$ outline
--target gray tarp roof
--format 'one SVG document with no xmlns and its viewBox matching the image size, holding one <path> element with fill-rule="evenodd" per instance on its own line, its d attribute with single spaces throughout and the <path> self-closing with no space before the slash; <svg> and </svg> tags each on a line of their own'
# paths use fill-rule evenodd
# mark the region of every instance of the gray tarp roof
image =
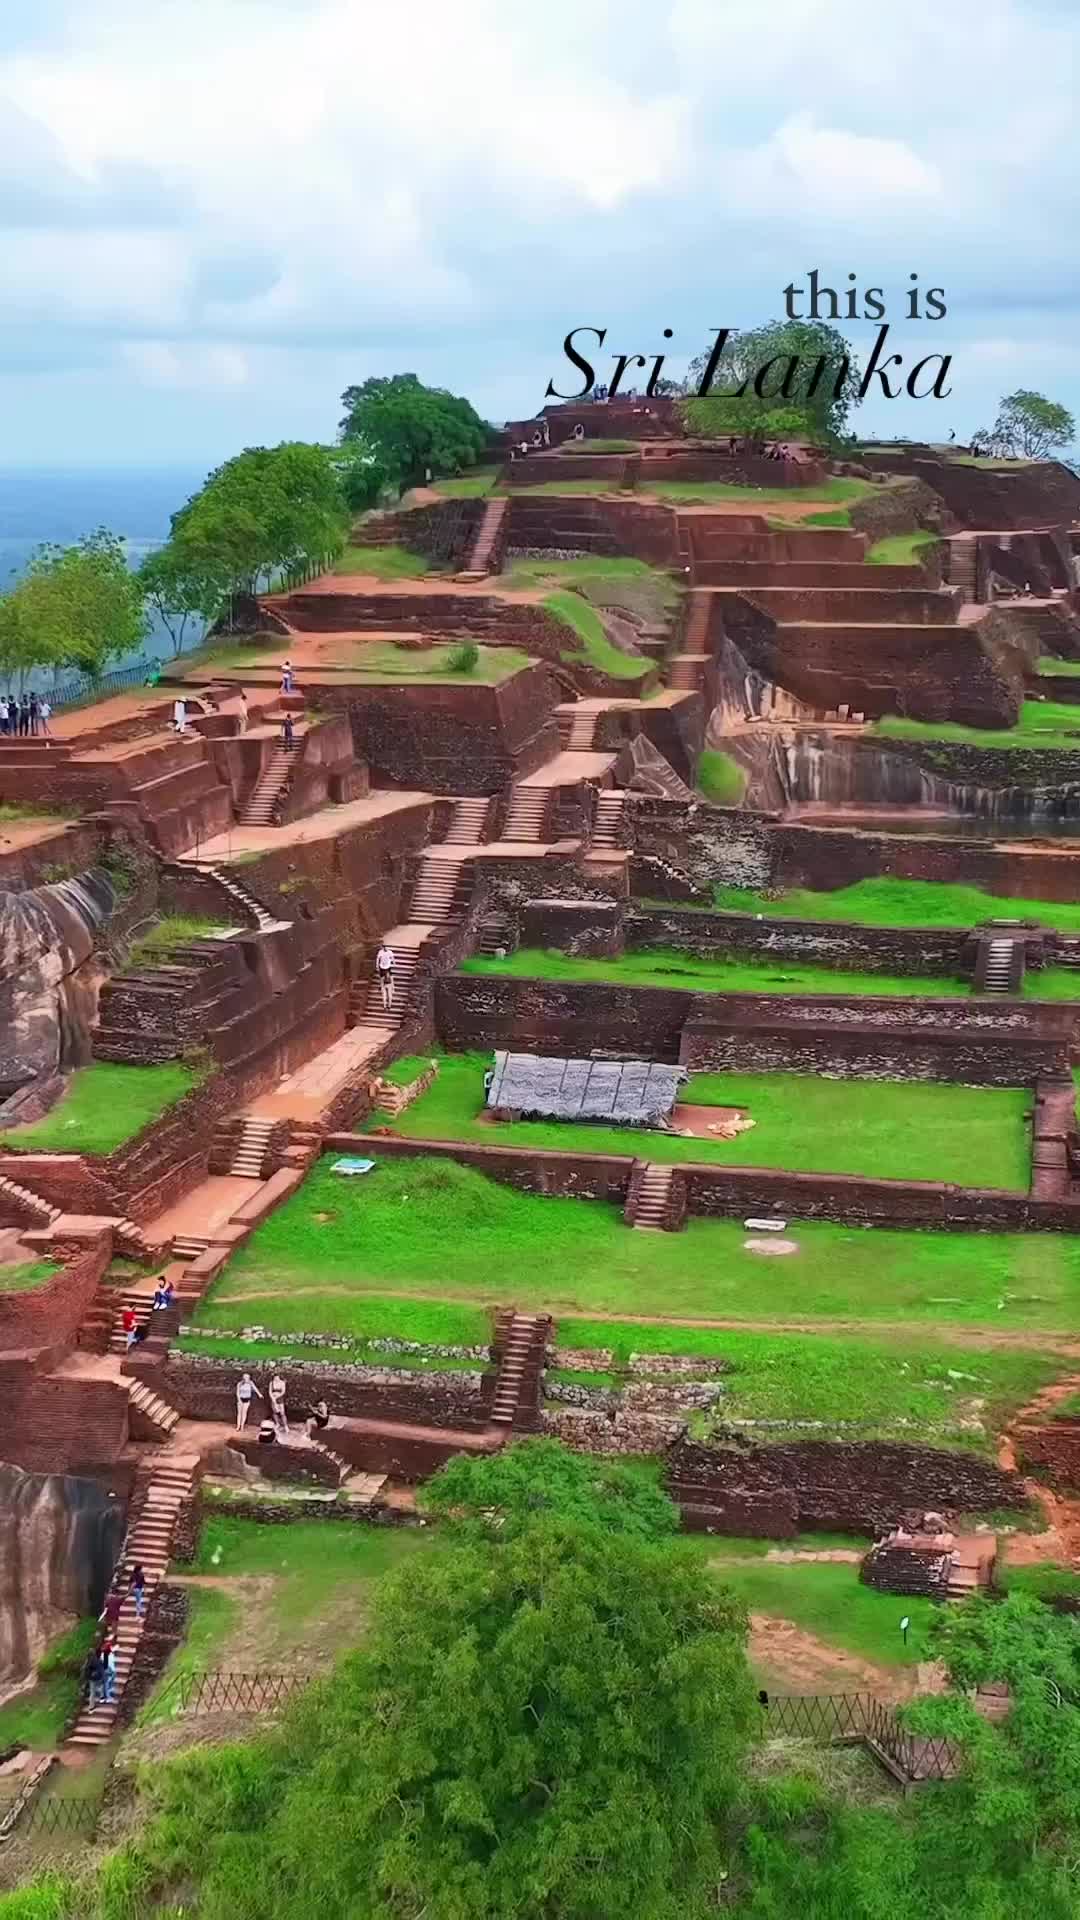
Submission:
<svg viewBox="0 0 1080 1920">
<path fill-rule="evenodd" d="M 495 1075 L 487 1096 L 488 1108 L 510 1108 L 529 1115 L 576 1120 L 604 1119 L 627 1125 L 654 1125 L 671 1114 L 686 1071 L 677 1066 L 652 1063 L 555 1058 L 499 1051 L 495 1055 Z"/>
</svg>

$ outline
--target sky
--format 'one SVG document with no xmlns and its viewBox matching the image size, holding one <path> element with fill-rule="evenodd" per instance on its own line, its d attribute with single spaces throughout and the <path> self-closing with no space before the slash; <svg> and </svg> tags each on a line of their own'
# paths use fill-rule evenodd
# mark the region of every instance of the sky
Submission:
<svg viewBox="0 0 1080 1920">
<path fill-rule="evenodd" d="M 0 12 L 0 466 L 211 465 L 246 445 L 333 437 L 345 385 L 405 369 L 469 397 L 492 421 L 529 415 L 573 375 L 560 346 L 571 327 L 608 328 L 596 374 L 610 374 L 610 352 L 667 352 L 677 374 L 720 326 L 750 326 L 783 313 L 783 289 L 817 267 L 822 284 L 880 288 L 904 373 L 926 353 L 952 354 L 948 399 L 867 399 L 854 422 L 861 433 L 961 439 L 992 421 L 1000 394 L 1032 386 L 1080 412 L 1080 176 L 1074 108 L 1080 28 L 1078 0 L 913 0 L 884 11 L 853 0 L 416 0 L 390 7 L 373 0 L 6 0 Z M 948 313 L 935 323 L 906 318 L 910 275 L 943 291 Z M 846 327 L 864 354 L 877 327 Z"/>
</svg>

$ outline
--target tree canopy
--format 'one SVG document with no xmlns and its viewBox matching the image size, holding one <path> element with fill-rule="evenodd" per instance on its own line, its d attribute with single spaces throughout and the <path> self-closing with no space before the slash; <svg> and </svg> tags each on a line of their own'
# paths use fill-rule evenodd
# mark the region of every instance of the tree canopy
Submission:
<svg viewBox="0 0 1080 1920">
<path fill-rule="evenodd" d="M 544 1515 L 646 1541 L 671 1537 L 678 1528 L 678 1509 L 659 1484 L 659 1469 L 651 1463 L 618 1460 L 575 1453 L 554 1440 L 539 1438 L 523 1441 L 487 1456 L 457 1455 L 428 1484 L 421 1501 L 430 1512 L 471 1522 L 479 1519 L 489 1528 L 491 1517 L 499 1522 L 499 1538 Z"/>
<path fill-rule="evenodd" d="M 344 411 L 339 427 L 343 445 L 358 441 L 378 463 L 386 477 L 400 487 L 422 483 L 429 471 L 432 476 L 453 473 L 474 464 L 488 441 L 489 429 L 468 401 L 445 390 L 424 386 L 413 372 L 386 377 L 371 377 L 359 385 L 347 387 L 341 397 Z"/>
<path fill-rule="evenodd" d="M 301 442 L 287 442 L 273 448 L 249 448 L 211 473 L 203 487 L 172 518 L 170 540 L 144 564 L 145 587 L 174 637 L 192 613 L 208 622 L 229 599 L 263 589 L 275 579 L 316 564 L 340 549 L 348 523 L 348 508 L 336 462 L 329 448 Z"/>
<path fill-rule="evenodd" d="M 148 630 L 142 592 L 126 561 L 122 541 L 102 527 L 71 546 L 44 544 L 35 550 L 24 574 L 0 600 L 0 673 L 6 678 L 25 675 L 33 667 L 71 668 L 96 678 L 111 659 L 138 648 Z"/>
<path fill-rule="evenodd" d="M 842 435 L 861 374 L 855 355 L 837 328 L 823 321 L 782 320 L 731 333 L 714 372 L 710 392 L 700 399 L 696 394 L 705 376 L 710 355 L 702 354 L 690 363 L 682 409 L 687 430 L 702 437 L 744 436 L 803 438 L 831 443 Z"/>
<path fill-rule="evenodd" d="M 993 427 L 973 440 L 990 452 L 1006 457 L 1044 459 L 1056 449 L 1070 445 L 1076 438 L 1076 421 L 1066 407 L 1033 390 L 1020 389 L 1000 400 L 998 414 Z"/>
</svg>

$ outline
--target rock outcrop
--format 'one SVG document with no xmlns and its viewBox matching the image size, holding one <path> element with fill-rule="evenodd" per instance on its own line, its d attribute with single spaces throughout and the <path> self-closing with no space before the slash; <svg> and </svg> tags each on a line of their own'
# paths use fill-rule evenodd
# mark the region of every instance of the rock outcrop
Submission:
<svg viewBox="0 0 1080 1920">
<path fill-rule="evenodd" d="M 62 1475 L 33 1475 L 0 1463 L 0 1694 L 27 1678 L 48 1642 L 77 1618 L 99 1610 L 120 1549 L 124 1526 L 123 1503 L 109 1498 L 95 1482 Z"/>
<path fill-rule="evenodd" d="M 94 951 L 116 904 L 112 879 L 97 867 L 78 877 L 18 893 L 0 892 L 0 1122 L 36 1119 L 52 1097 L 56 1075 L 90 1060 L 90 1035 L 102 973 Z"/>
</svg>

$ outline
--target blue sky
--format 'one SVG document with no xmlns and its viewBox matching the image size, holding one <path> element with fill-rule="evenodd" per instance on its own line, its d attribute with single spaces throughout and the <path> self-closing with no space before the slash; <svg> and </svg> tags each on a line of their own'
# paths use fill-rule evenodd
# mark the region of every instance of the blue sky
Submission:
<svg viewBox="0 0 1080 1920">
<path fill-rule="evenodd" d="M 493 419 L 535 410 L 571 326 L 607 325 L 609 349 L 657 352 L 668 325 L 673 371 L 707 343 L 711 327 L 751 324 L 781 312 L 783 287 L 816 265 L 826 283 L 881 287 L 906 365 L 932 351 L 954 355 L 950 400 L 867 402 L 857 423 L 865 432 L 964 437 L 992 419 L 1000 393 L 1032 385 L 1080 412 L 1080 184 L 1074 116 L 1080 9 L 1070 0 L 912 0 L 886 11 L 847 0 L 559 0 L 413 0 L 399 8 L 351 0 L 10 0 L 0 13 L 0 205 L 6 292 L 0 312 L 0 465 L 210 464 L 245 444 L 333 434 L 341 388 L 372 373 L 409 369 L 467 395 Z M 920 326 L 903 317 L 910 272 L 946 291 L 947 318 Z M 848 328 L 864 349 L 874 328 Z"/>
</svg>

